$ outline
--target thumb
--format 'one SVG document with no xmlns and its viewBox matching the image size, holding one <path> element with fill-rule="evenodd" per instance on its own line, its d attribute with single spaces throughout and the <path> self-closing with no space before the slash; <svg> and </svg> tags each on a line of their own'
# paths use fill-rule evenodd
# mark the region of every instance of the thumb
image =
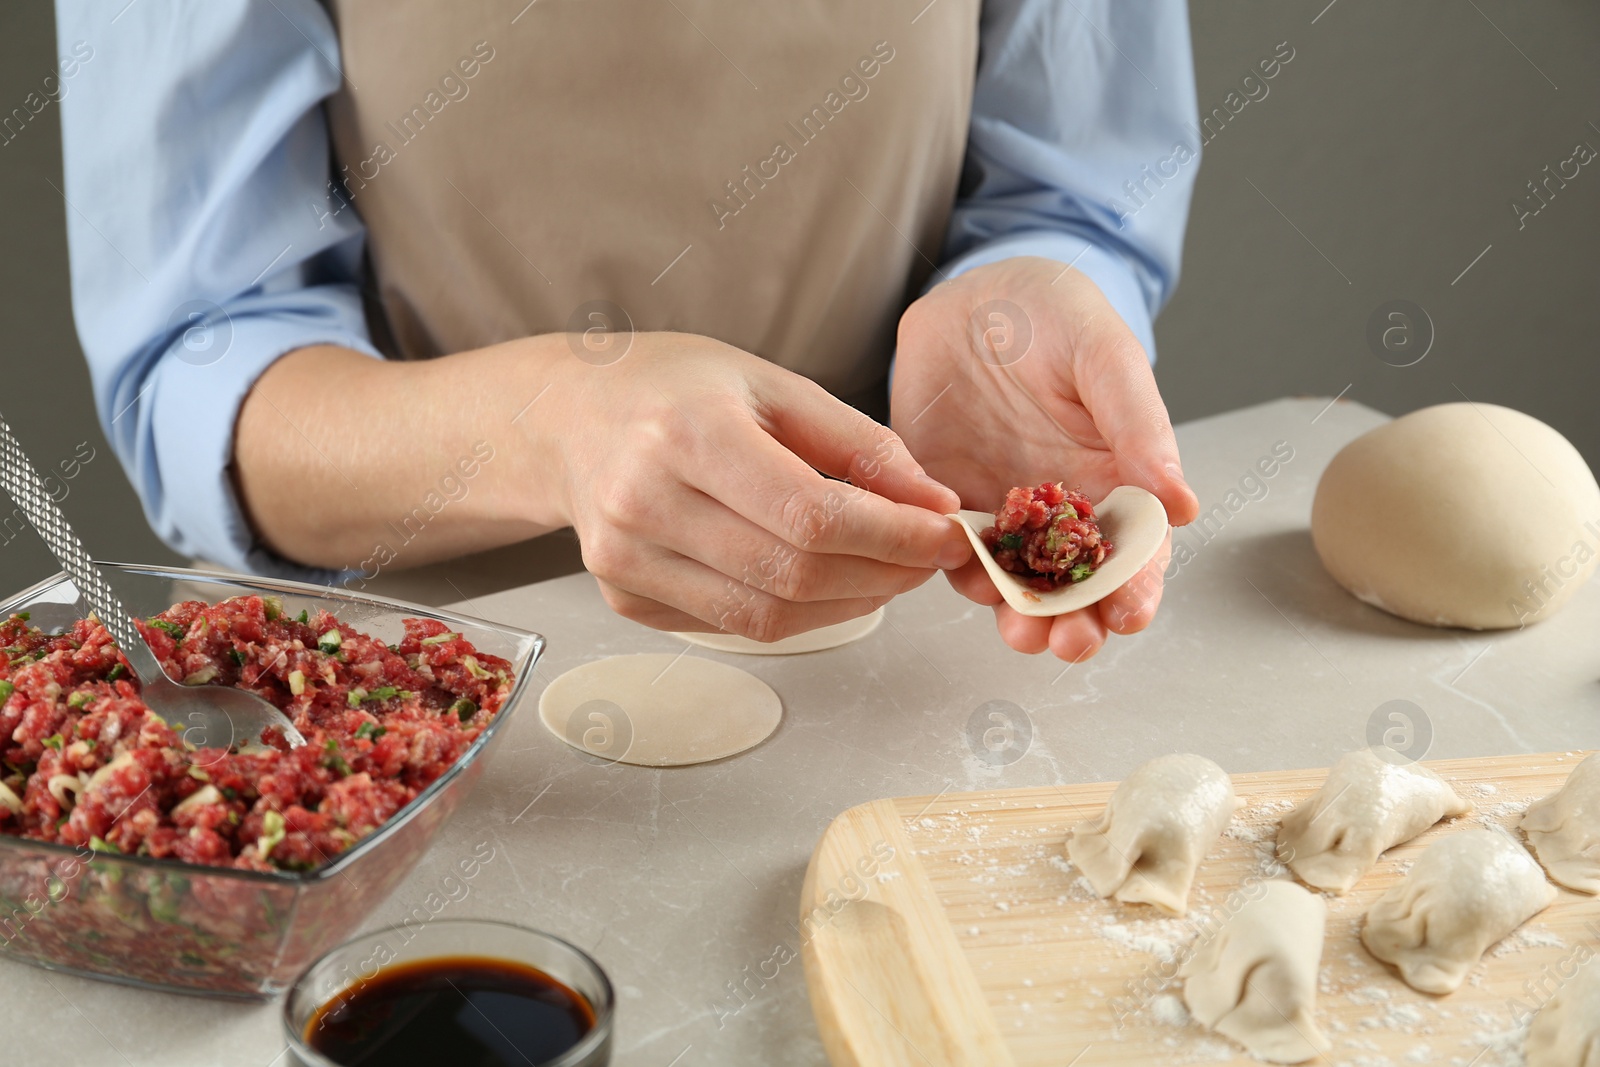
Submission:
<svg viewBox="0 0 1600 1067">
<path fill-rule="evenodd" d="M 1183 526 L 1194 520 L 1199 510 L 1199 500 L 1185 479 L 1170 418 L 1141 345 L 1130 343 L 1079 386 L 1089 415 L 1114 456 L 1120 477 L 1128 484 L 1138 485 L 1155 495 L 1164 504 L 1170 525 Z"/>
<path fill-rule="evenodd" d="M 825 474 L 847 480 L 889 500 L 946 514 L 960 509 L 959 495 L 927 474 L 896 433 L 804 378 L 782 382 L 783 396 L 772 403 L 758 405 L 757 416 L 769 434 L 804 461 Z"/>
</svg>

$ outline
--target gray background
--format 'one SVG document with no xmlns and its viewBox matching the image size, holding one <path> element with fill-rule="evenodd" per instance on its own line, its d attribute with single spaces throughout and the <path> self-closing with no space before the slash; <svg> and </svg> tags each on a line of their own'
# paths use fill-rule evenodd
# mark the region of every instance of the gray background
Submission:
<svg viewBox="0 0 1600 1067">
<path fill-rule="evenodd" d="M 1509 0 L 1280 2 L 1205 0 L 1191 5 L 1201 111 L 1219 107 L 1238 80 L 1285 40 L 1296 50 L 1262 99 L 1247 105 L 1206 148 L 1193 207 L 1181 286 L 1157 325 L 1159 379 L 1174 420 L 1185 420 L 1280 396 L 1339 394 L 1394 414 L 1463 397 L 1521 408 L 1555 426 L 1600 466 L 1600 422 L 1592 413 L 1600 377 L 1592 355 L 1600 327 L 1594 236 L 1600 232 L 1600 166 L 1590 165 L 1520 232 L 1509 203 L 1542 168 L 1567 158 L 1579 139 L 1600 147 L 1600 7 L 1586 0 L 1521 4 Z M 150 532 L 131 489 L 96 424 L 70 312 L 61 186 L 58 109 L 52 104 L 1 150 L 0 325 L 5 339 L 3 413 L 40 467 L 53 466 L 86 440 L 97 450 L 62 505 L 92 553 L 105 559 L 177 560 Z M 56 48 L 48 2 L 0 4 L 0 111 L 10 111 L 54 69 Z M 1425 359 L 1409 368 L 1386 365 L 1368 347 L 1365 330 L 1372 311 L 1390 299 L 1409 299 L 1427 310 L 1437 336 Z M 40 543 L 26 533 L 0 543 L 0 589 L 18 589 L 56 570 Z"/>
</svg>

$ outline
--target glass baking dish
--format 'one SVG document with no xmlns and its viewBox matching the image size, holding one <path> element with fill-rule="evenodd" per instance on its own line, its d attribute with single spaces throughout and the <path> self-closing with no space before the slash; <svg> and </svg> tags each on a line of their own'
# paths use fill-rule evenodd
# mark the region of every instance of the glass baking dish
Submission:
<svg viewBox="0 0 1600 1067">
<path fill-rule="evenodd" d="M 515 669 L 513 688 L 501 710 L 455 764 L 377 830 L 323 866 L 307 871 L 261 872 L 102 852 L 0 834 L 0 955 L 47 968 L 154 989 L 245 999 L 264 999 L 283 991 L 312 960 L 347 937 L 414 867 L 438 829 L 467 796 L 525 691 L 545 643 L 541 635 L 456 614 L 318 585 L 169 567 L 100 563 L 114 578 L 128 611 L 146 617 L 184 600 L 214 601 L 245 593 L 281 596 L 286 613 L 319 608 L 386 642 L 399 641 L 405 617 L 438 619 L 481 649 L 509 660 Z M 28 610 L 32 624 L 56 632 L 84 615 L 70 579 L 59 574 L 0 603 L 0 619 Z"/>
</svg>

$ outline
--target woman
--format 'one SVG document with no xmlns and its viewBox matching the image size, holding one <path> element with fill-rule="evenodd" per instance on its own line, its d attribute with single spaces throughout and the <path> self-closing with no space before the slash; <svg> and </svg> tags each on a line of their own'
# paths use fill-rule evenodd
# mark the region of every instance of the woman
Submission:
<svg viewBox="0 0 1600 1067">
<path fill-rule="evenodd" d="M 105 6 L 58 0 L 58 37 L 91 49 L 62 103 L 74 305 L 103 423 L 159 534 L 177 549 L 236 567 L 337 580 L 508 544 L 571 525 L 612 609 L 656 628 L 732 631 L 765 640 L 858 616 L 944 569 L 959 591 L 994 610 L 1011 647 L 1078 660 L 1154 615 L 1165 558 L 1096 607 L 1051 621 L 1011 613 L 944 514 L 960 505 L 992 509 L 1010 486 L 1066 478 L 1095 498 L 1125 482 L 1156 492 L 1176 525 L 1197 513 L 1151 371 L 1151 317 L 1174 285 L 1195 160 L 1192 73 L 1184 4 L 1028 0 L 732 5 L 715 0 L 471 3 L 281 0 Z"/>
</svg>

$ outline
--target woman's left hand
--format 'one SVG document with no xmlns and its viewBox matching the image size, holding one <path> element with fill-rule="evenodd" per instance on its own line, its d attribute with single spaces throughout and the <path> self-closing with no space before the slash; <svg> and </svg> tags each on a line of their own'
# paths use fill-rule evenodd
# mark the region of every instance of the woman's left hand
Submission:
<svg viewBox="0 0 1600 1067">
<path fill-rule="evenodd" d="M 1198 499 L 1184 480 L 1170 420 L 1142 346 L 1090 278 L 1051 259 L 1019 257 L 979 267 L 939 285 L 909 307 L 900 320 L 890 424 L 931 477 L 957 491 L 965 508 L 994 511 L 1010 488 L 1063 480 L 1097 502 L 1122 483 L 1143 487 L 1161 499 L 1172 525 L 1185 525 L 1198 515 Z M 1007 606 L 977 557 L 948 575 L 955 588 L 974 602 L 994 606 L 999 633 L 1009 646 L 1026 654 L 1049 650 L 1063 660 L 1078 662 L 1098 652 L 1109 632 L 1132 634 L 1148 626 L 1159 604 L 1171 537 L 1152 561 L 1118 591 L 1086 609 L 1053 618 L 1026 618 Z"/>
</svg>

